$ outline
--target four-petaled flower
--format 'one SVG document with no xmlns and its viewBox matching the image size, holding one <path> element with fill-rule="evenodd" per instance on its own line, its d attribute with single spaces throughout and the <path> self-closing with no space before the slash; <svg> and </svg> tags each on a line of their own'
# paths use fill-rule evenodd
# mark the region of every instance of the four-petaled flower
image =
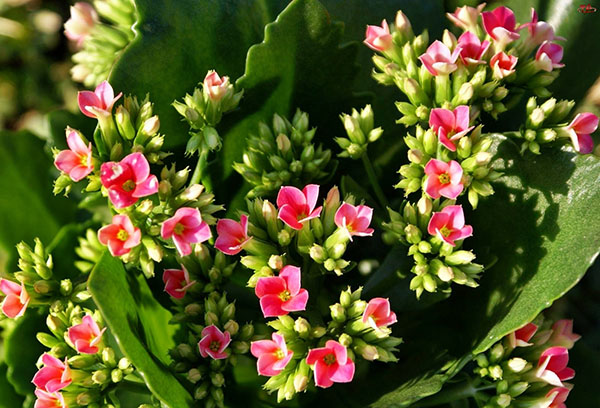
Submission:
<svg viewBox="0 0 600 408">
<path fill-rule="evenodd" d="M 228 255 L 235 255 L 239 253 L 247 242 L 253 238 L 248 236 L 248 216 L 243 213 L 240 217 L 240 223 L 230 219 L 222 219 L 217 222 L 217 238 L 215 242 L 215 248 Z"/>
<path fill-rule="evenodd" d="M 64 362 L 45 352 L 42 357 L 42 361 L 44 365 L 35 375 L 32 382 L 37 387 L 51 393 L 61 390 L 71 384 L 72 380 L 71 375 L 71 371 L 66 358 Z"/>
<path fill-rule="evenodd" d="M 69 150 L 60 151 L 56 157 L 54 163 L 59 170 L 68 174 L 72 180 L 76 182 L 81 180 L 93 171 L 94 167 L 92 161 L 92 146 L 91 141 L 87 147 L 77 131 L 71 130 L 66 137 Z"/>
<path fill-rule="evenodd" d="M 228 91 L 231 86 L 230 84 L 229 77 L 227 76 L 220 77 L 218 73 L 213 70 L 209 70 L 203 82 L 203 89 L 206 93 L 211 101 L 220 101 Z"/>
<path fill-rule="evenodd" d="M 107 246 L 112 256 L 121 256 L 130 252 L 130 250 L 140 244 L 141 240 L 141 230 L 133 225 L 128 216 L 123 214 L 118 214 L 113 216 L 112 223 L 102 228 L 98 231 L 98 239 L 103 245 Z"/>
<path fill-rule="evenodd" d="M 78 47 L 81 47 L 84 41 L 89 35 L 94 26 L 99 22 L 98 14 L 92 5 L 86 2 L 78 2 L 70 7 L 70 17 L 64 25 L 64 32 L 66 37 L 71 40 L 76 42 Z"/>
<path fill-rule="evenodd" d="M 163 275 L 163 281 L 165 284 L 165 290 L 168 294 L 174 298 L 179 299 L 183 298 L 185 295 L 187 290 L 194 285 L 197 281 L 190 281 L 189 273 L 186 268 L 182 264 L 182 269 L 168 269 L 164 270 Z"/>
<path fill-rule="evenodd" d="M 94 91 L 80 91 L 78 94 L 78 102 L 81 112 L 88 117 L 97 118 L 100 116 L 106 116 L 110 115 L 114 104 L 122 95 L 120 92 L 115 98 L 113 88 L 107 81 L 103 81 L 96 87 Z"/>
<path fill-rule="evenodd" d="M 260 304 L 264 317 L 272 317 L 286 315 L 290 312 L 305 310 L 309 295 L 307 290 L 301 288 L 301 271 L 299 267 L 288 265 L 282 268 L 278 276 L 270 277 L 263 277 L 259 279 L 255 288 L 255 293 L 260 299 Z"/>
<path fill-rule="evenodd" d="M 439 237 L 442 240 L 452 246 L 455 246 L 455 241 L 464 239 L 472 235 L 473 229 L 470 225 L 465 225 L 465 221 L 462 206 L 458 205 L 451 205 L 446 207 L 440 212 L 434 212 L 428 225 L 428 230 L 429 234 Z"/>
<path fill-rule="evenodd" d="M 344 229 L 347 231 L 349 239 L 352 240 L 352 236 L 371 236 L 375 230 L 369 227 L 372 217 L 373 209 L 364 205 L 355 206 L 345 202 L 337 209 L 334 219 L 336 225 L 340 228 Z"/>
<path fill-rule="evenodd" d="M 63 396 L 60 392 L 48 392 L 42 389 L 36 389 L 34 393 L 37 398 L 35 403 L 34 408 L 68 408 Z"/>
<path fill-rule="evenodd" d="M 595 132 L 598 127 L 599 117 L 591 113 L 581 113 L 576 115 L 572 122 L 566 127 L 567 132 L 568 132 L 575 150 L 580 153 L 583 154 L 591 153 L 593 149 L 593 141 L 591 137 L 591 133 Z"/>
<path fill-rule="evenodd" d="M 211 233 L 210 228 L 206 222 L 202 220 L 200 212 L 197 208 L 186 207 L 182 207 L 175 212 L 174 216 L 164 221 L 161 227 L 161 235 L 163 239 L 173 238 L 176 247 L 181 256 L 187 256 L 192 252 L 191 243 L 201 243 L 211 238 Z"/>
<path fill-rule="evenodd" d="M 4 279 L 0 279 L 0 291 L 4 293 L 6 296 L 1 305 L 2 311 L 8 318 L 17 318 L 22 316 L 25 312 L 30 301 L 30 297 L 23 284 L 19 285 L 20 284 Z"/>
<path fill-rule="evenodd" d="M 498 49 L 503 49 L 509 43 L 518 39 L 520 36 L 516 31 L 516 21 L 514 13 L 509 7 L 501 6 L 490 12 L 484 12 L 481 14 L 485 30 L 490 37 L 498 43 Z"/>
<path fill-rule="evenodd" d="M 533 345 L 529 342 L 536 332 L 539 327 L 533 323 L 529 323 L 517 330 L 511 333 L 508 338 L 511 347 L 525 347 Z"/>
<path fill-rule="evenodd" d="M 99 350 L 98 346 L 102 339 L 103 334 L 106 330 L 106 327 L 101 330 L 91 315 L 87 315 L 82 318 L 82 323 L 71 327 L 68 330 L 68 337 L 73 345 L 74 345 L 78 353 L 87 354 L 96 354 Z"/>
<path fill-rule="evenodd" d="M 319 185 L 311 184 L 304 187 L 302 191 L 295 187 L 289 186 L 283 186 L 279 191 L 276 202 L 279 209 L 278 216 L 285 224 L 296 230 L 302 230 L 303 223 L 311 219 L 319 217 L 322 209 L 322 205 L 315 209 L 318 198 L 319 190 Z"/>
<path fill-rule="evenodd" d="M 490 66 L 493 71 L 493 77 L 496 79 L 502 79 L 510 75 L 515 72 L 515 67 L 518 61 L 518 58 L 512 55 L 509 55 L 503 52 L 499 52 L 493 56 L 490 61 Z"/>
<path fill-rule="evenodd" d="M 575 377 L 575 371 L 567 366 L 569 358 L 567 349 L 563 347 L 550 347 L 543 352 L 539 358 L 538 365 L 535 376 L 548 383 L 555 386 L 563 386 L 562 382 L 571 379 Z"/>
<path fill-rule="evenodd" d="M 397 322 L 396 314 L 391 309 L 389 299 L 378 297 L 370 300 L 367 305 L 363 313 L 362 319 L 363 323 L 367 323 L 375 330 L 382 327 L 386 327 Z"/>
<path fill-rule="evenodd" d="M 554 323 L 552 327 L 552 334 L 548 342 L 553 345 L 563 347 L 567 349 L 571 349 L 576 341 L 578 341 L 581 337 L 580 335 L 573 333 L 573 320 L 563 319 Z"/>
<path fill-rule="evenodd" d="M 392 47 L 393 43 L 392 35 L 390 33 L 389 27 L 387 21 L 384 19 L 381 24 L 381 26 L 367 25 L 364 43 L 370 48 L 375 51 L 379 51 L 384 52 L 388 50 Z"/>
<path fill-rule="evenodd" d="M 456 199 L 461 193 L 464 187 L 462 182 L 463 170 L 460 164 L 456 161 L 452 160 L 448 163 L 435 159 L 430 159 L 424 170 L 427 177 L 425 185 L 425 192 L 431 197 L 436 199 L 442 196 L 451 199 Z"/>
<path fill-rule="evenodd" d="M 451 151 L 457 151 L 454 142 L 458 140 L 464 136 L 474 128 L 474 126 L 469 126 L 469 106 L 462 105 L 457 107 L 452 111 L 447 109 L 439 108 L 432 109 L 430 114 L 429 123 L 430 126 L 437 135 L 440 142 Z"/>
<path fill-rule="evenodd" d="M 481 64 L 485 64 L 483 57 L 487 51 L 490 45 L 490 41 L 484 40 L 482 43 L 477 36 L 469 31 L 465 31 L 458 39 L 457 48 L 460 48 L 460 58 L 464 65 Z"/>
<path fill-rule="evenodd" d="M 198 344 L 200 354 L 204 358 L 209 356 L 213 359 L 217 360 L 220 359 L 224 359 L 228 357 L 228 353 L 224 352 L 231 341 L 231 337 L 229 331 L 221 332 L 215 325 L 211 325 L 204 328 L 201 333 L 202 337 Z"/>
<path fill-rule="evenodd" d="M 355 370 L 355 364 L 347 355 L 346 347 L 334 340 L 328 340 L 324 347 L 309 350 L 306 361 L 309 365 L 313 365 L 315 385 L 326 389 L 335 383 L 344 383 L 351 382 L 353 378 Z"/>
<path fill-rule="evenodd" d="M 435 76 L 440 75 L 448 75 L 457 69 L 456 62 L 461 51 L 460 47 L 456 47 L 453 52 L 443 43 L 437 40 L 429 46 L 426 52 L 419 57 L 419 59 L 430 73 Z"/>
<path fill-rule="evenodd" d="M 545 71 L 550 72 L 555 68 L 561 68 L 566 66 L 560 62 L 563 57 L 563 47 L 557 44 L 551 42 L 545 41 L 541 45 L 538 49 L 535 56 L 536 62 L 536 66 L 540 69 Z"/>
<path fill-rule="evenodd" d="M 258 359 L 257 364 L 257 371 L 259 375 L 268 376 L 278 375 L 287 365 L 293 356 L 293 352 L 287 349 L 284 337 L 277 333 L 272 333 L 272 340 L 262 340 L 251 342 L 251 353 Z"/>
</svg>

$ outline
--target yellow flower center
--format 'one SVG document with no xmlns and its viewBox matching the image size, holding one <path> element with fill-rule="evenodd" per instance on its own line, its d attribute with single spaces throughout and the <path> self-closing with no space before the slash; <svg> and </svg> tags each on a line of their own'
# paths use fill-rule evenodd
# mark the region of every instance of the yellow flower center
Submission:
<svg viewBox="0 0 600 408">
<path fill-rule="evenodd" d="M 212 341 L 211 342 L 209 347 L 210 349 L 211 350 L 215 352 L 219 352 L 218 351 L 221 345 L 221 342 L 216 340 L 214 340 Z"/>
<path fill-rule="evenodd" d="M 281 349 L 279 349 L 274 353 L 276 358 L 279 360 L 283 359 L 285 356 L 285 355 Z"/>
<path fill-rule="evenodd" d="M 288 301 L 291 297 L 291 295 L 289 291 L 288 290 L 284 290 L 279 294 L 279 298 L 283 301 Z"/>
<path fill-rule="evenodd" d="M 447 173 L 443 173 L 438 176 L 438 179 L 441 184 L 447 184 L 451 182 L 450 177 Z"/>
<path fill-rule="evenodd" d="M 128 239 L 129 235 L 126 230 L 121 229 L 117 234 L 117 238 L 122 241 L 126 241 Z"/>
<path fill-rule="evenodd" d="M 445 237 L 448 237 L 451 233 L 452 231 L 448 228 L 445 226 L 440 229 L 440 233 Z"/>
<path fill-rule="evenodd" d="M 328 354 L 323 357 L 323 362 L 327 365 L 331 365 L 335 363 L 336 361 L 335 355 L 332 353 Z"/>
<path fill-rule="evenodd" d="M 127 181 L 123 183 L 122 187 L 124 191 L 129 192 L 135 189 L 136 186 L 134 181 L 132 180 L 127 180 Z"/>
<path fill-rule="evenodd" d="M 83 155 L 81 156 L 80 157 L 80 165 L 86 167 L 88 166 L 88 159 L 87 155 Z"/>
<path fill-rule="evenodd" d="M 184 232 L 185 228 L 181 223 L 178 223 L 174 228 L 174 232 L 176 235 L 180 235 Z"/>
</svg>

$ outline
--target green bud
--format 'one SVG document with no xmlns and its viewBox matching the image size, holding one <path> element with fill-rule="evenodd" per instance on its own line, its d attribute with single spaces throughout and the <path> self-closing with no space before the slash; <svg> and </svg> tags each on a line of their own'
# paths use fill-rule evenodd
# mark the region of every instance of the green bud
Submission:
<svg viewBox="0 0 600 408">
<path fill-rule="evenodd" d="M 240 339 L 243 340 L 247 341 L 251 339 L 251 338 L 254 334 L 254 326 L 248 323 L 243 326 L 242 327 L 240 333 Z"/>
<path fill-rule="evenodd" d="M 492 347 L 489 353 L 490 359 L 491 362 L 494 363 L 500 361 L 504 355 L 504 347 L 499 343 L 498 343 Z"/>
<path fill-rule="evenodd" d="M 519 373 L 523 372 L 526 368 L 528 364 L 528 362 L 522 358 L 516 357 L 510 359 L 507 363 L 507 365 L 510 370 L 511 371 L 515 373 Z"/>
<path fill-rule="evenodd" d="M 311 326 L 309 322 L 305 319 L 301 317 L 297 318 L 294 324 L 294 331 L 298 333 L 301 337 L 306 338 L 311 330 Z"/>
<path fill-rule="evenodd" d="M 244 341 L 234 341 L 231 345 L 231 347 L 234 353 L 239 354 L 243 354 L 247 353 L 250 347 L 249 343 Z"/>
<path fill-rule="evenodd" d="M 511 385 L 508 390 L 508 394 L 515 398 L 522 394 L 529 388 L 529 384 L 526 382 L 522 381 Z"/>
<path fill-rule="evenodd" d="M 215 373 L 214 372 L 210 374 L 211 382 L 215 387 L 222 387 L 225 383 L 225 379 L 222 373 L 219 372 Z"/>
<path fill-rule="evenodd" d="M 107 384 L 110 380 L 110 371 L 106 369 L 102 370 L 99 370 L 95 371 L 92 375 L 92 380 L 95 384 L 102 385 Z"/>
<path fill-rule="evenodd" d="M 124 376 L 123 371 L 122 371 L 119 369 L 113 369 L 111 372 L 111 381 L 114 383 L 118 383 L 122 381 Z"/>
<path fill-rule="evenodd" d="M 330 310 L 332 319 L 337 322 L 344 322 L 346 319 L 346 310 L 341 304 L 337 303 L 335 304 L 330 306 Z"/>
<path fill-rule="evenodd" d="M 210 385 L 208 382 L 205 382 L 195 389 L 194 394 L 194 398 L 197 400 L 201 400 L 205 399 L 208 395 L 208 392 Z"/>
<path fill-rule="evenodd" d="M 117 365 L 115 353 L 113 349 L 109 347 L 105 347 L 102 351 L 101 355 L 102 361 L 103 363 L 109 367 L 114 367 Z"/>
</svg>

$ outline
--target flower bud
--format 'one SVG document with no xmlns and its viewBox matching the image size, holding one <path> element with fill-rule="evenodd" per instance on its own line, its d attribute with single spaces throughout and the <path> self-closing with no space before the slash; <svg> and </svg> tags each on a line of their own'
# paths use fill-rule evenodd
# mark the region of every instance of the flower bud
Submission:
<svg viewBox="0 0 600 408">
<path fill-rule="evenodd" d="M 515 373 L 519 373 L 523 371 L 527 367 L 528 363 L 527 361 L 521 358 L 516 357 L 511 359 L 510 359 L 507 364 L 508 367 L 511 371 Z"/>
<path fill-rule="evenodd" d="M 298 318 L 297 318 L 294 324 L 294 331 L 295 331 L 302 337 L 307 337 L 310 330 L 311 330 L 311 326 L 309 322 L 305 319 L 301 317 L 300 317 Z"/>
<path fill-rule="evenodd" d="M 344 322 L 346 319 L 346 310 L 341 304 L 337 303 L 335 304 L 330 306 L 330 310 L 332 319 L 337 322 Z"/>
<path fill-rule="evenodd" d="M 341 334 L 338 341 L 339 341 L 339 343 L 348 348 L 352 343 L 353 340 L 351 336 L 346 333 L 342 333 L 344 334 Z"/>
</svg>

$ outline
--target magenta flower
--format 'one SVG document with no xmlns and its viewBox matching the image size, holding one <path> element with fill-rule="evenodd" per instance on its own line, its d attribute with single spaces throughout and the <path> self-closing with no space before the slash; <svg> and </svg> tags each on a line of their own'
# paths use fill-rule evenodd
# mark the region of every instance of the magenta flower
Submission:
<svg viewBox="0 0 600 408">
<path fill-rule="evenodd" d="M 438 136 L 440 142 L 451 151 L 456 151 L 456 147 L 454 141 L 458 140 L 472 130 L 474 126 L 469 127 L 469 106 L 462 105 L 457 107 L 452 111 L 441 108 L 436 108 L 431 110 L 429 121 L 430 126 Z"/>
<path fill-rule="evenodd" d="M 570 389 L 565 387 L 555 387 L 550 390 L 545 396 L 543 404 L 541 406 L 549 408 L 566 408 L 565 401 L 567 400 Z"/>
<path fill-rule="evenodd" d="M 109 197 L 114 206 L 118 209 L 124 208 L 132 205 L 137 202 L 139 198 L 155 194 L 158 190 L 158 181 L 156 176 L 150 174 L 150 169 L 148 161 L 142 153 L 131 153 L 119 162 L 107 162 L 102 164 L 101 169 L 101 180 L 102 184 L 108 191 Z"/>
<path fill-rule="evenodd" d="M 295 187 L 289 186 L 283 186 L 279 191 L 276 202 L 279 209 L 278 218 L 282 220 L 287 225 L 296 230 L 302 230 L 303 223 L 311 219 L 319 217 L 322 209 L 322 205 L 315 209 L 318 198 L 319 190 L 319 185 L 311 184 L 304 187 L 302 191 Z"/>
<path fill-rule="evenodd" d="M 173 238 L 176 247 L 181 256 L 187 256 L 192 252 L 191 243 L 201 243 L 211 238 L 211 233 L 210 228 L 206 222 L 202 220 L 200 212 L 197 208 L 186 207 L 182 207 L 175 212 L 174 216 L 164 221 L 161 227 L 161 235 L 163 239 Z"/>
<path fill-rule="evenodd" d="M 92 163 L 92 146 L 91 141 L 87 147 L 76 131 L 72 130 L 67 136 L 67 142 L 70 150 L 62 150 L 56 157 L 54 163 L 59 170 L 68 174 L 73 181 L 77 182 L 84 178 L 93 171 L 94 167 Z"/>
<path fill-rule="evenodd" d="M 470 225 L 465 225 L 464 215 L 463 210 L 461 205 L 451 205 L 446 207 L 440 212 L 434 212 L 428 225 L 428 230 L 429 234 L 436 236 L 452 246 L 455 246 L 455 241 L 464 239 L 472 235 L 473 230 Z"/>
<path fill-rule="evenodd" d="M 363 313 L 362 319 L 363 323 L 368 323 L 374 329 L 382 327 L 386 327 L 397 322 L 396 314 L 391 309 L 390 304 L 388 299 L 378 297 L 370 300 L 367 305 Z"/>
<path fill-rule="evenodd" d="M 338 342 L 333 340 L 328 340 L 323 348 L 318 348 L 309 350 L 306 361 L 309 365 L 313 365 L 315 385 L 326 389 L 335 383 L 344 383 L 351 382 L 354 376 L 355 366 L 353 361 L 348 357 L 346 348 Z"/>
<path fill-rule="evenodd" d="M 426 52 L 419 57 L 419 59 L 431 74 L 435 76 L 440 75 L 447 75 L 456 70 L 457 68 L 456 62 L 461 50 L 458 46 L 451 54 L 450 49 L 443 43 L 437 40 L 429 46 Z"/>
<path fill-rule="evenodd" d="M 370 48 L 375 51 L 379 51 L 383 52 L 387 51 L 392 47 L 393 43 L 392 35 L 390 33 L 389 27 L 387 21 L 384 19 L 381 24 L 381 27 L 373 25 L 367 25 L 364 43 Z"/>
<path fill-rule="evenodd" d="M 107 246 L 112 256 L 121 256 L 130 252 L 130 250 L 140 244 L 141 240 L 141 230 L 133 225 L 131 221 L 127 215 L 122 215 L 118 214 L 113 216 L 112 224 L 102 227 L 98 232 L 98 239 L 102 244 Z"/>
<path fill-rule="evenodd" d="M 538 326 L 532 323 L 529 323 L 524 326 L 509 335 L 509 342 L 512 348 L 518 347 L 522 347 L 531 346 L 529 342 L 536 332 L 537 332 Z"/>
<path fill-rule="evenodd" d="M 34 408 L 68 408 L 63 396 L 60 392 L 48 392 L 41 389 L 35 389 L 35 395 L 37 399 L 35 403 Z"/>
<path fill-rule="evenodd" d="M 546 41 L 541 44 L 541 45 L 538 49 L 535 56 L 536 62 L 536 66 L 540 69 L 545 71 L 550 72 L 555 68 L 561 68 L 565 66 L 564 64 L 560 63 L 563 57 L 563 47 L 557 44 Z"/>
<path fill-rule="evenodd" d="M 288 265 L 281 269 L 279 276 L 273 277 L 263 277 L 259 279 L 255 288 L 255 293 L 260 299 L 260 304 L 264 317 L 272 317 L 286 315 L 290 312 L 305 310 L 309 295 L 307 290 L 301 288 L 301 271 L 299 267 Z"/>
<path fill-rule="evenodd" d="M 189 273 L 186 268 L 182 266 L 182 269 L 168 269 L 164 270 L 163 277 L 163 281 L 165 284 L 165 290 L 168 294 L 174 298 L 179 299 L 183 298 L 185 295 L 187 290 L 197 282 L 195 281 L 190 281 Z"/>
<path fill-rule="evenodd" d="M 531 10 L 531 21 L 520 26 L 519 29 L 523 28 L 527 28 L 529 33 L 529 37 L 526 41 L 531 45 L 535 46 L 544 42 L 548 41 L 561 40 L 566 40 L 562 37 L 555 36 L 554 30 L 551 24 L 543 21 L 538 21 L 538 16 L 536 11 L 533 7 Z"/>
<path fill-rule="evenodd" d="M 374 229 L 369 227 L 372 217 L 373 209 L 364 205 L 355 206 L 344 202 L 337 210 L 334 219 L 336 225 L 340 228 L 346 229 L 349 239 L 352 240 L 352 236 L 372 236 Z"/>
<path fill-rule="evenodd" d="M 215 325 L 211 325 L 204 328 L 201 333 L 202 337 L 198 344 L 199 350 L 202 357 L 205 358 L 208 356 L 215 360 L 228 358 L 228 354 L 224 351 L 232 340 L 229 332 L 225 331 L 225 333 L 221 332 Z"/>
<path fill-rule="evenodd" d="M 535 375 L 542 380 L 554 386 L 562 387 L 563 385 L 562 381 L 566 381 L 575 377 L 575 371 L 567 366 L 569 358 L 567 349 L 563 347 L 550 347 L 542 353 L 538 362 L 537 370 Z"/>
<path fill-rule="evenodd" d="M 466 31 L 475 30 L 478 25 L 478 20 L 482 10 L 485 6 L 485 3 L 477 6 L 477 8 L 466 6 L 456 8 L 454 13 L 447 13 L 447 17 L 457 26 Z"/>
<path fill-rule="evenodd" d="M 71 40 L 76 41 L 78 48 L 82 45 L 84 40 L 88 37 L 94 27 L 99 21 L 98 14 L 92 5 L 86 2 L 77 2 L 75 5 L 70 7 L 70 17 L 64 25 L 65 30 L 64 31 L 66 37 Z"/>
<path fill-rule="evenodd" d="M 251 343 L 251 353 L 258 359 L 257 364 L 257 371 L 259 375 L 268 376 L 272 376 L 277 375 L 284 369 L 291 359 L 293 355 L 292 351 L 287 349 L 284 337 L 276 333 L 272 333 L 272 340 L 265 340 L 255 341 Z"/>
<path fill-rule="evenodd" d="M 97 118 L 100 116 L 106 116 L 110 115 L 114 104 L 122 95 L 120 92 L 115 98 L 113 88 L 107 81 L 103 81 L 96 87 L 94 92 L 88 91 L 80 91 L 78 94 L 78 102 L 81 112 L 88 117 Z"/>
<path fill-rule="evenodd" d="M 252 237 L 248 237 L 248 216 L 244 214 L 241 214 L 239 223 L 229 219 L 222 219 L 218 221 L 216 227 L 218 236 L 215 242 L 215 248 L 228 255 L 236 255 L 242 250 L 244 246 Z"/>
<path fill-rule="evenodd" d="M 457 46 L 460 50 L 460 58 L 464 65 L 483 64 L 487 63 L 483 59 L 483 57 L 487 51 L 490 45 L 490 41 L 484 40 L 482 43 L 477 36 L 469 31 L 465 31 L 458 39 L 458 44 Z"/>
<path fill-rule="evenodd" d="M 463 170 L 460 164 L 453 160 L 448 163 L 435 159 L 431 159 L 425 167 L 425 174 L 428 176 L 425 185 L 425 192 L 431 197 L 435 199 L 442 196 L 451 199 L 456 199 L 461 193 L 464 187 L 462 182 Z"/>
<path fill-rule="evenodd" d="M 581 113 L 576 115 L 572 122 L 566 127 L 567 132 L 568 132 L 575 150 L 580 153 L 583 154 L 591 153 L 593 149 L 593 141 L 591 137 L 591 133 L 595 132 L 598 127 L 599 119 L 597 116 L 591 113 Z"/>
<path fill-rule="evenodd" d="M 485 12 L 481 13 L 485 30 L 492 39 L 499 43 L 499 48 L 502 49 L 509 43 L 518 39 L 520 36 L 516 31 L 516 21 L 514 13 L 509 7 L 501 6 L 490 12 Z"/>
<path fill-rule="evenodd" d="M 549 340 L 550 344 L 566 348 L 567 349 L 571 349 L 576 341 L 578 341 L 581 337 L 580 335 L 573 333 L 573 320 L 563 319 L 554 323 L 552 327 L 552 334 Z"/>
<path fill-rule="evenodd" d="M 219 101 L 227 92 L 230 85 L 229 77 L 227 76 L 220 77 L 216 71 L 210 70 L 207 74 L 204 80 L 203 84 L 203 88 L 206 92 L 210 99 L 214 101 Z"/>
<path fill-rule="evenodd" d="M 496 79 L 502 79 L 515 72 L 515 67 L 519 58 L 507 54 L 503 52 L 499 52 L 493 56 L 490 61 L 490 66 L 493 71 L 493 77 Z"/>
<path fill-rule="evenodd" d="M 42 357 L 42 361 L 44 365 L 35 375 L 32 382 L 37 387 L 51 393 L 61 390 L 71 384 L 72 380 L 71 375 L 71 371 L 66 358 L 64 363 L 46 352 Z"/>
<path fill-rule="evenodd" d="M 85 315 L 82 320 L 82 323 L 71 327 L 68 330 L 68 336 L 78 353 L 85 354 L 95 354 L 99 352 L 98 344 L 101 342 L 103 334 L 106 330 L 106 327 L 101 330 L 99 329 L 98 325 L 90 315 Z"/>
<path fill-rule="evenodd" d="M 1 305 L 2 312 L 9 318 L 17 318 L 23 316 L 30 301 L 30 297 L 25 288 L 24 284 L 18 285 L 20 284 L 4 279 L 0 279 L 0 291 L 6 296 Z"/>
</svg>

